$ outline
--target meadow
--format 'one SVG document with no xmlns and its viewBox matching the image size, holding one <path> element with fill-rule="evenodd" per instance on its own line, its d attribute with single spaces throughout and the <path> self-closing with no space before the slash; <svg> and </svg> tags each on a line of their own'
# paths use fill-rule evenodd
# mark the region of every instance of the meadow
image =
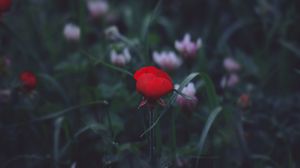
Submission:
<svg viewBox="0 0 300 168">
<path fill-rule="evenodd" d="M 122 0 L 0 0 L 0 168 L 7 168 L 183 168 L 296 168 L 300 166 L 300 32 L 300 0 L 222 0 Z"/>
</svg>

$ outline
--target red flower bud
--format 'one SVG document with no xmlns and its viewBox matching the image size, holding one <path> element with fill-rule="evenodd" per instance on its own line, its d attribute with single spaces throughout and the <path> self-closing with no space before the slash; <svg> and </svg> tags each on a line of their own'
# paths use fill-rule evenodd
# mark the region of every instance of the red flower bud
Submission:
<svg viewBox="0 0 300 168">
<path fill-rule="evenodd" d="M 249 95 L 247 94 L 242 94 L 239 98 L 237 102 L 238 106 L 245 109 L 249 107 L 251 104 L 251 100 Z"/>
<path fill-rule="evenodd" d="M 37 84 L 37 80 L 35 74 L 29 71 L 23 71 L 20 75 L 20 77 L 19 78 L 22 83 L 25 90 L 27 91 L 31 91 L 35 89 Z"/>
<path fill-rule="evenodd" d="M 134 79 L 136 80 L 136 90 L 144 96 L 144 100 L 141 104 L 140 106 L 144 105 L 148 102 L 153 102 L 157 101 L 158 103 L 162 104 L 160 98 L 165 95 L 171 92 L 174 88 L 174 86 L 172 80 L 169 75 L 165 72 L 153 66 L 148 66 L 140 69 L 136 71 L 134 75 Z"/>
<path fill-rule="evenodd" d="M 0 14 L 7 11 L 8 10 L 9 10 L 12 3 L 11 0 L 0 0 Z"/>
</svg>

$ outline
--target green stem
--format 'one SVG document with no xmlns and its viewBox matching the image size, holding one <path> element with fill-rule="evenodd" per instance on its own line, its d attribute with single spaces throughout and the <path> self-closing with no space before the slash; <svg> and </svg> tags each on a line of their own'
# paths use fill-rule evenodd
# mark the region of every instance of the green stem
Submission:
<svg viewBox="0 0 300 168">
<path fill-rule="evenodd" d="M 109 109 L 107 112 L 107 116 L 109 127 L 111 133 L 111 137 L 114 142 L 114 134 L 112 124 L 111 117 Z"/>
<path fill-rule="evenodd" d="M 53 147 L 53 151 L 54 163 L 54 167 L 57 168 L 59 167 L 59 154 L 60 156 L 59 143 L 60 139 L 61 125 L 62 123 L 64 118 L 63 117 L 59 117 L 61 118 L 56 119 L 54 123 L 54 135 L 53 142 L 54 140 Z"/>
<path fill-rule="evenodd" d="M 149 143 L 148 141 L 149 147 L 149 156 L 150 164 L 151 166 L 155 166 L 155 142 L 154 144 L 155 136 L 154 138 L 155 129 L 152 129 L 149 134 Z M 150 107 L 149 109 L 149 125 L 150 127 L 153 123 L 154 119 L 154 114 L 152 109 Z"/>
<path fill-rule="evenodd" d="M 249 159 L 250 159 L 250 155 L 246 140 L 244 136 L 245 135 L 244 130 L 242 124 L 242 114 L 241 116 L 242 111 L 238 110 L 234 110 L 235 123 L 235 127 L 238 140 L 243 154 L 243 162 L 244 160 L 245 164 L 250 165 L 251 163 Z"/>
<path fill-rule="evenodd" d="M 170 137 L 172 137 L 171 141 L 172 147 L 172 159 L 175 160 L 176 158 L 176 111 L 175 111 L 171 114 L 172 116 L 171 125 L 172 125 L 171 129 L 172 127 L 171 132 L 172 136 Z"/>
<path fill-rule="evenodd" d="M 160 124 L 159 122 L 155 128 L 155 132 L 156 144 L 156 153 L 157 155 L 161 153 L 161 148 L 162 144 L 161 135 L 160 128 Z M 156 117 L 157 119 L 157 113 L 154 114 L 154 118 L 153 122 L 155 119 Z"/>
</svg>

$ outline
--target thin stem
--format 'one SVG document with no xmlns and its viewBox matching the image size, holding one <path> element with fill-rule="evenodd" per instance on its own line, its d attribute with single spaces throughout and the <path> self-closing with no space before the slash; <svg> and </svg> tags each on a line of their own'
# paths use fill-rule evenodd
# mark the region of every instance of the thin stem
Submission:
<svg viewBox="0 0 300 168">
<path fill-rule="evenodd" d="M 235 124 L 237 137 L 240 144 L 241 149 L 243 154 L 243 161 L 246 163 L 243 163 L 250 166 L 251 165 L 250 158 L 250 154 L 245 137 L 244 136 L 244 130 L 242 124 L 242 114 L 241 116 L 242 111 L 238 110 L 234 110 Z"/>
<path fill-rule="evenodd" d="M 172 147 L 172 157 L 174 161 L 176 158 L 176 113 L 174 112 L 170 115 L 172 115 L 171 125 L 172 125 L 171 129 L 172 127 L 171 132 L 172 136 L 170 137 L 172 137 L 171 141 Z"/>
<path fill-rule="evenodd" d="M 109 109 L 107 112 L 107 116 L 109 127 L 111 133 L 111 137 L 114 142 L 114 134 L 112 124 L 111 117 Z"/>
<path fill-rule="evenodd" d="M 154 144 L 155 136 L 154 138 L 155 129 L 152 129 L 149 134 L 149 151 L 150 163 L 153 167 L 155 164 L 155 142 Z M 153 123 L 154 119 L 154 114 L 150 106 L 149 111 L 149 125 L 150 127 Z"/>
<path fill-rule="evenodd" d="M 160 124 L 159 122 L 155 128 L 155 135 L 156 145 L 155 147 L 156 151 L 156 155 L 160 154 L 161 152 L 161 148 L 162 144 L 161 135 L 160 128 Z M 153 120 L 154 122 L 155 118 L 157 118 L 157 113 L 154 113 L 154 117 Z M 160 157 L 159 155 L 158 157 Z"/>
</svg>

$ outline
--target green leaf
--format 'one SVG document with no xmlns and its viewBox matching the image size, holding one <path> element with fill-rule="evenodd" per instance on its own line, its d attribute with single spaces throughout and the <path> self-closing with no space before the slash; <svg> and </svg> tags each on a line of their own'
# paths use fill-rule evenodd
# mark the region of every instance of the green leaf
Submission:
<svg viewBox="0 0 300 168">
<path fill-rule="evenodd" d="M 207 120 L 201 135 L 198 145 L 199 150 L 198 151 L 198 156 L 201 155 L 202 151 L 203 151 L 203 147 L 205 143 L 205 139 L 206 140 L 210 129 L 213 123 L 218 115 L 221 111 L 222 109 L 221 107 L 217 107 L 216 109 L 211 112 Z M 196 166 L 197 167 L 198 167 L 198 163 L 199 159 L 197 159 Z"/>
<path fill-rule="evenodd" d="M 211 112 L 207 120 L 204 128 L 202 133 L 198 144 L 199 152 L 200 153 L 202 152 L 205 141 L 207 137 L 209 131 L 213 123 L 220 112 L 221 112 L 222 108 L 223 107 L 217 107 L 216 109 Z"/>
<path fill-rule="evenodd" d="M 152 13 L 151 14 L 151 15 L 146 16 L 146 19 L 145 17 L 142 29 L 142 34 L 141 32 L 142 36 L 141 34 L 142 39 L 146 39 L 149 31 L 149 29 L 154 20 L 156 19 L 159 13 L 161 7 L 162 1 L 163 0 L 159 0 L 154 9 Z"/>
</svg>

